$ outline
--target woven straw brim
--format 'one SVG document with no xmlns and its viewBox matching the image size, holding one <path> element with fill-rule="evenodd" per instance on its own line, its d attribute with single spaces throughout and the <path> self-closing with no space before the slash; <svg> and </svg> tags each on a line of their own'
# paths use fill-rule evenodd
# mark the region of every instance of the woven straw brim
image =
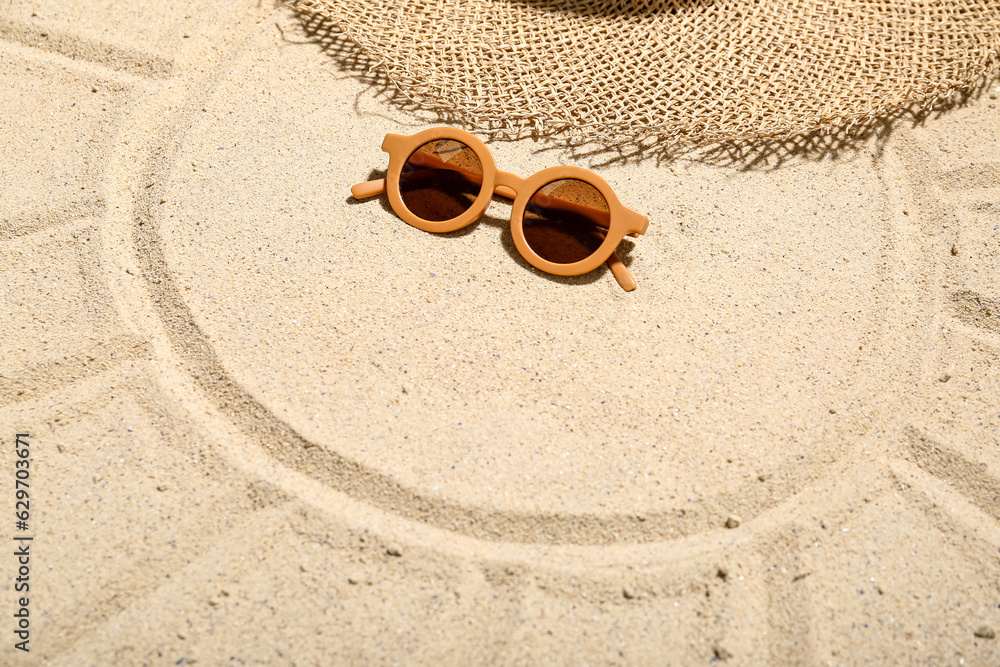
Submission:
<svg viewBox="0 0 1000 667">
<path fill-rule="evenodd" d="M 674 0 L 667 2 L 442 1 L 436 0 L 302 0 L 297 6 L 328 18 L 411 99 L 425 108 L 440 110 L 475 128 L 487 130 L 565 132 L 574 140 L 610 142 L 656 140 L 671 145 L 786 137 L 807 131 L 861 123 L 913 104 L 927 105 L 978 84 L 997 70 L 1000 56 L 1000 0 Z"/>
</svg>

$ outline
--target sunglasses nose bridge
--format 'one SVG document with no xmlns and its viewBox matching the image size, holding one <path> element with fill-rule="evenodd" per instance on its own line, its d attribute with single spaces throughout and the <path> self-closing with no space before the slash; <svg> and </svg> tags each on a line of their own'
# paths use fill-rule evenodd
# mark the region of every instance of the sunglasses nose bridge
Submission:
<svg viewBox="0 0 1000 667">
<path fill-rule="evenodd" d="M 506 198 L 514 199 L 520 189 L 523 189 L 524 180 L 511 173 L 497 170 L 494 184 L 494 192 L 499 195 Z"/>
</svg>

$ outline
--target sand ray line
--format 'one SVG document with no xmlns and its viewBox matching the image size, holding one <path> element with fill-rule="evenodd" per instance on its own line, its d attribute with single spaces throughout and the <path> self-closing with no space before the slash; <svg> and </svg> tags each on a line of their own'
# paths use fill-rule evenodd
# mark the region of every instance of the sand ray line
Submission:
<svg viewBox="0 0 1000 667">
<path fill-rule="evenodd" d="M 804 529 L 790 524 L 783 531 L 775 534 L 769 548 L 761 550 L 763 556 L 770 556 L 768 562 L 772 565 L 764 575 L 766 580 L 768 618 L 767 623 L 771 630 L 768 634 L 768 653 L 772 664 L 807 664 L 811 662 L 812 652 L 810 637 L 810 613 L 812 605 L 808 587 L 801 584 L 801 579 L 795 579 L 792 573 L 797 572 L 801 549 L 800 542 Z"/>
<path fill-rule="evenodd" d="M 1000 521 L 1000 480 L 990 473 L 988 466 L 984 463 L 970 461 L 956 451 L 942 445 L 920 430 L 910 426 L 906 431 L 909 450 L 917 467 L 929 474 L 947 483 L 973 502 L 985 513 L 996 521 Z"/>
<path fill-rule="evenodd" d="M 755 550 L 761 557 L 761 571 L 754 573 L 766 579 L 769 633 L 767 639 L 770 664 L 810 664 L 815 661 L 814 650 L 815 625 L 814 599 L 806 578 L 814 574 L 814 570 L 804 568 L 802 558 L 805 544 L 821 535 L 826 535 L 852 520 L 872 501 L 892 493 L 900 482 L 881 454 L 860 461 L 847 456 L 845 464 L 832 471 L 825 482 L 818 484 L 765 515 L 754 541 L 758 545 Z"/>
<path fill-rule="evenodd" d="M 264 543 L 288 524 L 287 516 L 290 509 L 285 503 L 247 512 L 234 521 L 226 523 L 220 532 L 201 536 L 205 540 L 197 541 L 197 532 L 191 532 L 196 541 L 185 543 L 183 554 L 174 557 L 171 564 L 180 566 L 169 572 L 170 576 L 159 579 L 155 584 L 138 588 L 130 599 L 113 610 L 107 610 L 97 622 L 92 622 L 75 631 L 66 646 L 58 648 L 51 664 L 75 665 L 88 648 L 93 647 L 95 651 L 106 646 L 109 636 L 117 633 L 119 627 L 129 625 L 131 620 L 138 617 L 150 618 L 150 609 L 156 609 L 161 602 L 156 598 L 169 589 L 185 586 L 187 581 L 196 580 L 207 565 L 224 561 L 223 554 L 232 548 L 232 543 L 246 543 L 253 539 Z M 101 600 L 104 605 L 112 604 L 113 600 Z M 143 565 L 138 562 L 133 566 L 139 569 Z M 199 547 L 204 547 L 199 553 L 194 550 Z M 96 601 L 88 601 L 89 606 Z"/>
<path fill-rule="evenodd" d="M 121 47 L 49 29 L 12 21 L 0 19 L 0 38 L 27 46 L 60 54 L 74 60 L 85 60 L 115 71 L 121 71 L 153 79 L 165 79 L 173 74 L 174 64 L 169 60 L 133 49 Z"/>
<path fill-rule="evenodd" d="M 967 208 L 971 211 L 978 213 L 983 213 L 1000 215 L 1000 204 L 995 199 L 990 201 L 986 201 L 974 202 L 967 204 Z"/>
<path fill-rule="evenodd" d="M 26 369 L 18 375 L 0 376 L 0 406 L 17 401 L 27 400 L 59 389 L 88 377 L 107 371 L 126 361 L 151 358 L 151 350 L 148 343 L 130 334 L 115 336 L 109 340 L 99 342 L 92 348 L 58 359 L 39 363 Z"/>
<path fill-rule="evenodd" d="M 58 210 L 50 210 L 28 213 L 0 220 L 0 241 L 9 241 L 19 237 L 26 236 L 54 227 L 67 224 L 75 223 L 87 218 L 101 216 L 105 212 L 106 204 L 102 198 L 74 200 L 65 204 Z"/>
<path fill-rule="evenodd" d="M 974 164 L 950 170 L 945 170 L 938 173 L 936 181 L 938 186 L 945 191 L 968 191 L 980 188 L 993 188 L 1000 187 L 1000 161 L 986 164 Z"/>
<path fill-rule="evenodd" d="M 1000 334 L 1000 300 L 986 297 L 972 290 L 964 289 L 953 292 L 949 297 L 952 303 L 954 316 L 963 323 L 996 334 Z"/>
<path fill-rule="evenodd" d="M 911 499 L 916 506 L 926 506 L 922 513 L 942 532 L 950 530 L 967 535 L 977 542 L 979 550 L 984 554 L 995 554 L 1000 546 L 1000 522 L 949 482 L 929 472 L 912 462 L 897 458 L 889 464 L 895 478 L 905 487 L 900 494 Z M 1000 575 L 994 579 L 1000 582 Z"/>
</svg>

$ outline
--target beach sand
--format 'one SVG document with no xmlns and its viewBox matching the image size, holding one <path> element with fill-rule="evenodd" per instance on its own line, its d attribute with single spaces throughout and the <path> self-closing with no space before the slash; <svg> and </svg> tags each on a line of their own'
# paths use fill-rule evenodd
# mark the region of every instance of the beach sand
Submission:
<svg viewBox="0 0 1000 667">
<path fill-rule="evenodd" d="M 489 143 L 498 167 L 525 177 L 554 164 L 577 164 L 600 172 L 626 205 L 649 216 L 649 232 L 622 247 L 639 289 L 624 293 L 606 268 L 573 279 L 547 275 L 520 259 L 508 229 L 510 206 L 497 199 L 480 223 L 454 234 L 431 235 L 402 223 L 383 197 L 357 202 L 349 186 L 385 172 L 384 134 L 411 134 L 444 121 L 404 106 L 321 23 L 267 3 L 23 1 L 0 8 L 0 241 L 0 440 L 4 496 L 0 540 L 31 534 L 30 654 L 14 649 L 15 557 L 0 558 L 4 665 L 445 663 L 690 664 L 999 664 L 1000 656 L 1000 102 L 997 84 L 971 101 L 915 124 L 904 117 L 866 141 L 835 136 L 749 156 L 709 150 L 667 159 L 562 149 L 548 140 Z M 15 434 L 31 434 L 29 530 L 14 530 Z"/>
</svg>

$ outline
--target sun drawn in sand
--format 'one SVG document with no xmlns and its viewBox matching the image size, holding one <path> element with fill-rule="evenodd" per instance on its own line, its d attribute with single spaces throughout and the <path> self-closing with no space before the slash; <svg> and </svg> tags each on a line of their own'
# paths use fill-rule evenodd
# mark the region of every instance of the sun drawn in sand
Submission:
<svg viewBox="0 0 1000 667">
<path fill-rule="evenodd" d="M 248 591 L 278 570 L 289 581 L 306 581 L 308 566 L 259 553 L 261 542 L 288 538 L 306 550 L 336 532 L 346 599 L 361 586 L 390 596 L 406 583 L 390 564 L 408 558 L 445 577 L 484 603 L 477 613 L 511 642 L 550 611 L 597 616 L 612 607 L 649 631 L 636 645 L 673 632 L 707 626 L 714 639 L 688 655 L 723 659 L 767 634 L 765 653 L 793 662 L 837 658 L 826 651 L 852 632 L 845 619 L 884 618 L 929 584 L 995 600 L 997 572 L 1000 472 L 996 457 L 1000 366 L 1000 168 L 994 148 L 975 158 L 943 160 L 923 134 L 889 147 L 886 159 L 898 169 L 898 201 L 857 204 L 871 225 L 838 238 L 784 230 L 770 207 L 729 192 L 782 181 L 701 170 L 691 177 L 748 207 L 725 220 L 676 177 L 676 208 L 656 211 L 662 232 L 642 248 L 647 284 L 669 284 L 674 291 L 624 303 L 590 298 L 601 282 L 549 283 L 503 254 L 503 234 L 487 220 L 471 234 L 441 240 L 409 235 L 383 210 L 361 213 L 327 183 L 364 178 L 314 147 L 332 139 L 317 118 L 356 87 L 321 76 L 329 65 L 320 51 L 289 51 L 270 24 L 296 32 L 288 15 L 231 8 L 241 32 L 205 38 L 210 58 L 163 47 L 201 34 L 180 14 L 161 46 L 113 43 L 44 15 L 0 19 L 4 82 L 17 93 L 2 100 L 4 183 L 0 227 L 3 244 L 0 405 L 5 422 L 28 423 L 52 444 L 50 475 L 77 491 L 47 495 L 54 554 L 105 573 L 75 580 L 53 573 L 64 589 L 52 616 L 77 619 L 52 635 L 52 654 L 101 649 L 136 613 L 200 595 L 211 609 L 225 608 L 238 593 L 214 585 L 211 562 L 244 573 Z M 526 283 L 545 301 L 574 306 L 575 318 L 541 324 L 510 309 L 484 311 L 495 289 Z M 604 336 L 620 320 L 661 344 L 626 346 Z M 679 267 L 715 264 L 724 268 L 698 286 L 678 281 Z M 818 195 L 787 192 L 788 215 L 804 221 Z M 985 112 L 967 119 L 995 142 L 1000 126 Z M 743 626 L 730 618 L 732 600 L 759 612 Z M 523 447 L 514 463 L 490 458 L 518 437 Z M 949 632 L 961 611 L 925 612 Z M 843 381 L 828 381 L 823 357 L 836 358 Z M 374 283 L 384 290 L 366 303 L 350 296 Z M 316 577 L 294 595 L 313 595 L 327 583 Z M 500 269 L 476 264 L 488 244 Z M 761 229 L 786 243 L 780 251 L 760 241 Z M 749 426 L 744 434 L 726 431 L 732 414 Z M 334 113 L 353 124 L 352 98 Z M 860 200 L 889 185 L 871 178 Z M 431 258 L 445 258 L 443 269 L 423 270 Z M 461 273 L 469 282 L 432 283 Z M 818 600 L 839 599 L 838 615 Z M 839 301 L 832 280 L 853 298 Z M 519 345 L 499 345 L 497 330 Z M 761 296 L 741 299 L 740 285 Z M 363 512 L 373 531 L 355 525 Z"/>
</svg>

